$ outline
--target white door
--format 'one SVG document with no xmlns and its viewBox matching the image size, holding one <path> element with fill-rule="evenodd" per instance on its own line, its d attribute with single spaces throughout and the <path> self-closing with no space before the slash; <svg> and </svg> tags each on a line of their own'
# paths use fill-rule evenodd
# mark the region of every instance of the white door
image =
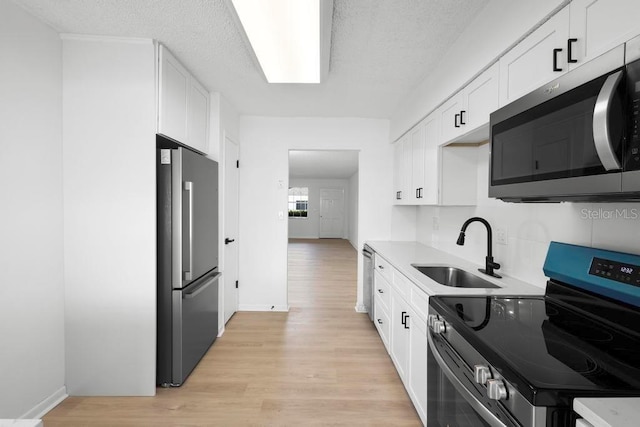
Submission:
<svg viewBox="0 0 640 427">
<path fill-rule="evenodd" d="M 236 286 L 238 278 L 238 231 L 239 227 L 238 220 L 238 187 L 239 177 L 238 163 L 239 156 L 238 151 L 238 146 L 226 137 L 224 151 L 225 156 L 224 163 L 225 185 L 224 192 L 224 236 L 225 241 L 224 250 L 224 323 L 226 324 L 232 315 L 237 311 L 238 305 L 238 290 Z"/>
<path fill-rule="evenodd" d="M 319 238 L 344 238 L 344 189 L 320 189 L 320 223 Z"/>
</svg>

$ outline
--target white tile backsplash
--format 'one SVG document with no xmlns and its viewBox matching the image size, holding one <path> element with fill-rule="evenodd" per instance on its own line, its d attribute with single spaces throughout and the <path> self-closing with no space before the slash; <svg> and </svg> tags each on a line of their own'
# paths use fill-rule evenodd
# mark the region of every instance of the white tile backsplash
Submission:
<svg viewBox="0 0 640 427">
<path fill-rule="evenodd" d="M 476 207 L 418 207 L 416 218 L 416 240 L 482 265 L 486 254 L 486 232 L 480 224 L 471 224 L 467 230 L 465 246 L 455 245 L 463 221 L 473 216 L 483 217 L 491 224 L 494 234 L 493 250 L 495 261 L 502 265 L 501 272 L 541 287 L 545 286 L 546 280 L 542 269 L 550 241 L 555 241 L 640 254 L 640 203 L 508 203 L 488 198 L 487 189 L 488 185 L 489 144 L 479 146 L 478 189 L 478 201 Z M 508 234 L 508 245 L 499 245 L 496 241 L 496 231 L 499 227 L 506 229 Z M 433 229 L 433 217 L 438 218 L 439 228 Z"/>
</svg>

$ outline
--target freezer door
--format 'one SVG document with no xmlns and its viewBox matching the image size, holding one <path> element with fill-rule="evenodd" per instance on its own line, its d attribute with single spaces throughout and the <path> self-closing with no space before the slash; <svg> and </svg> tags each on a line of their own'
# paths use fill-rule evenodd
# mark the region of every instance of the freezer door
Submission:
<svg viewBox="0 0 640 427">
<path fill-rule="evenodd" d="M 218 163 L 184 148 L 173 149 L 172 172 L 172 224 L 173 232 L 172 265 L 173 289 L 183 288 L 209 271 L 217 267 L 218 263 Z"/>
<path fill-rule="evenodd" d="M 172 369 L 172 385 L 177 386 L 181 385 L 199 362 L 216 338 L 218 331 L 218 280 L 221 273 L 213 272 L 198 280 L 191 285 L 181 290 L 172 291 L 173 301 L 173 328 Z"/>
</svg>

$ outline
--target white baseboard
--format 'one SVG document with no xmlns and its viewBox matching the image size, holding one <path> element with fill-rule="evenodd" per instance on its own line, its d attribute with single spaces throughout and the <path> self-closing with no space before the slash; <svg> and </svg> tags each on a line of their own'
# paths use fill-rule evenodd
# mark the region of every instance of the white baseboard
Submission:
<svg viewBox="0 0 640 427">
<path fill-rule="evenodd" d="M 357 304 L 355 307 L 355 311 L 359 313 L 368 313 L 367 309 L 366 308 L 363 304 Z"/>
<path fill-rule="evenodd" d="M 222 337 L 225 331 L 225 327 L 223 325 L 223 327 L 219 329 L 217 336 L 217 338 L 218 338 Z"/>
<path fill-rule="evenodd" d="M 289 312 L 289 305 L 258 305 L 240 304 L 237 311 L 248 311 L 271 312 Z"/>
<path fill-rule="evenodd" d="M 65 399 L 68 397 L 66 386 L 63 386 L 41 402 L 21 416 L 20 419 L 40 419 Z"/>
</svg>

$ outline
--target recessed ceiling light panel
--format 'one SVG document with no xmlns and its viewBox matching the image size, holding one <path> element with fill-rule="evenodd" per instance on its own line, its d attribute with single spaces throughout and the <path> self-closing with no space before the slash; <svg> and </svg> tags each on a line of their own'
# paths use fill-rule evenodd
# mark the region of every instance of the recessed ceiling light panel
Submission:
<svg viewBox="0 0 640 427">
<path fill-rule="evenodd" d="M 320 83 L 320 51 L 321 47 L 320 24 L 320 0 L 232 0 L 233 5 L 268 82 L 273 83 Z"/>
</svg>

